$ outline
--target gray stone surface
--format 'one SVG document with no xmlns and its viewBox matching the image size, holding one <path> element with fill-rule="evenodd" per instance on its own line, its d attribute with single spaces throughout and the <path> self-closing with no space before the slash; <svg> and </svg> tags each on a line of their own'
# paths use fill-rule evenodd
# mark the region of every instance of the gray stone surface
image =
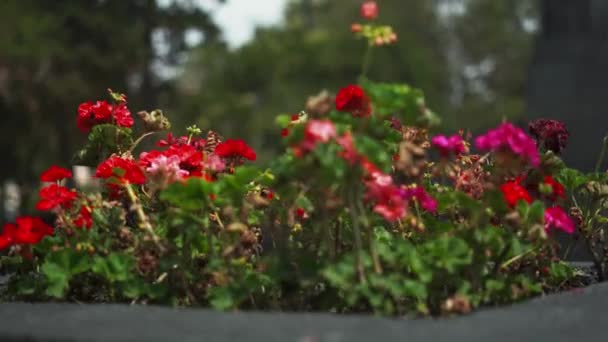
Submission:
<svg viewBox="0 0 608 342">
<path fill-rule="evenodd" d="M 168 341 L 186 342 L 195 341 L 266 341 L 295 342 L 418 341 L 476 341 L 511 342 L 534 341 L 608 341 L 608 284 L 598 284 L 585 289 L 541 298 L 509 307 L 483 310 L 468 316 L 446 319 L 395 320 L 361 316 L 338 316 L 327 314 L 239 313 L 218 313 L 206 310 L 180 310 L 157 307 L 134 307 L 115 305 L 35 304 L 14 303 L 0 304 L 0 342 L 25 341 L 140 341 L 145 342 Z"/>
</svg>

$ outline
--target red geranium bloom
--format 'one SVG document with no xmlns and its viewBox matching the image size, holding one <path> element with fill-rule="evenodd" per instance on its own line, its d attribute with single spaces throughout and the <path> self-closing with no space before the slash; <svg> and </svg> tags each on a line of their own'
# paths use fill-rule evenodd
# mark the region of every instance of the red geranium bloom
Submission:
<svg viewBox="0 0 608 342">
<path fill-rule="evenodd" d="M 569 234 L 574 234 L 576 227 L 574 223 L 565 211 L 561 207 L 555 206 L 546 209 L 544 214 L 545 224 L 544 228 L 547 233 L 550 233 L 551 228 L 561 230 Z"/>
<path fill-rule="evenodd" d="M 370 176 L 370 180 L 366 181 L 365 184 L 367 189 L 366 198 L 371 201 L 375 202 L 373 209 L 376 213 L 382 216 L 389 222 L 394 222 L 404 217 L 407 212 L 406 203 L 399 188 L 394 184 L 391 176 L 378 171 L 379 172 L 373 172 Z"/>
<path fill-rule="evenodd" d="M 256 160 L 256 154 L 252 148 L 247 145 L 244 141 L 239 139 L 235 140 L 229 139 L 217 145 L 215 149 L 215 154 L 223 158 L 235 158 L 239 159 L 244 158 L 252 161 Z"/>
<path fill-rule="evenodd" d="M 371 115 L 371 110 L 370 99 L 364 92 L 362 88 L 357 85 L 350 85 L 340 90 L 336 97 L 336 110 L 343 112 L 350 112 L 356 117 L 365 117 Z"/>
<path fill-rule="evenodd" d="M 146 179 L 144 174 L 140 167 L 132 160 L 123 158 L 117 156 L 113 156 L 100 164 L 96 170 L 95 177 L 106 179 L 112 178 L 116 179 L 118 183 L 124 184 L 128 183 L 133 184 L 144 184 Z"/>
<path fill-rule="evenodd" d="M 14 240 L 16 243 L 27 244 L 36 244 L 42 240 L 45 236 L 49 236 L 53 234 L 53 228 L 45 223 L 38 217 L 21 217 L 16 219 L 17 230 L 15 232 L 14 236 Z"/>
<path fill-rule="evenodd" d="M 126 127 L 133 127 L 134 121 L 129 110 L 124 102 L 117 105 L 113 106 L 106 101 L 98 101 L 95 103 L 89 102 L 83 103 L 79 106 L 78 111 L 77 126 L 83 133 L 89 133 L 95 125 L 112 123 L 113 121 L 117 126 Z"/>
<path fill-rule="evenodd" d="M 546 185 L 550 185 L 552 190 L 551 197 L 554 200 L 558 198 L 565 199 L 565 189 L 563 185 L 558 182 L 551 176 L 546 176 L 544 180 L 544 184 Z"/>
<path fill-rule="evenodd" d="M 117 126 L 129 128 L 133 126 L 134 122 L 130 112 L 127 107 L 125 103 L 122 103 L 114 107 L 114 120 Z"/>
<path fill-rule="evenodd" d="M 5 249 L 15 244 L 36 244 L 42 240 L 45 236 L 49 236 L 53 234 L 53 228 L 45 223 L 40 218 L 26 217 L 20 217 L 16 219 L 16 224 L 6 224 L 0 237 L 0 250 Z"/>
<path fill-rule="evenodd" d="M 85 228 L 90 229 L 92 226 L 93 220 L 92 222 L 92 217 L 90 209 L 87 206 L 83 205 L 80 210 L 80 214 L 74 221 L 74 225 L 80 228 Z"/>
<path fill-rule="evenodd" d="M 68 170 L 55 165 L 53 165 L 48 169 L 41 174 L 40 179 L 43 182 L 54 182 L 59 181 L 63 179 L 67 179 L 72 178 L 72 172 Z"/>
<path fill-rule="evenodd" d="M 517 180 L 506 182 L 508 183 L 502 184 L 500 188 L 508 205 L 513 209 L 521 199 L 522 200 L 528 203 L 532 203 L 532 199 L 530 195 L 526 189 L 521 185 L 520 179 L 515 179 Z"/>
<path fill-rule="evenodd" d="M 204 155 L 194 147 L 189 145 L 183 145 L 177 146 L 172 146 L 164 153 L 167 157 L 176 156 L 178 157 L 180 161 L 179 165 L 180 169 L 188 172 L 190 176 L 194 176 L 198 177 L 202 176 L 203 164 Z"/>
<path fill-rule="evenodd" d="M 73 202 L 77 196 L 76 192 L 65 187 L 55 184 L 51 184 L 51 185 L 41 189 L 39 195 L 41 199 L 36 205 L 36 210 L 47 211 L 52 210 L 59 207 L 66 208 L 66 209 L 71 207 Z"/>
<path fill-rule="evenodd" d="M 87 133 L 91 131 L 92 127 L 99 124 L 110 123 L 112 120 L 112 106 L 105 101 L 98 101 L 95 103 L 90 102 L 82 103 L 78 108 L 78 113 L 77 126 L 82 132 Z"/>
<path fill-rule="evenodd" d="M 5 224 L 3 230 L 1 235 L 0 233 L 0 250 L 3 250 L 13 245 L 14 241 L 14 236 L 17 229 L 17 226 L 13 224 Z"/>
</svg>

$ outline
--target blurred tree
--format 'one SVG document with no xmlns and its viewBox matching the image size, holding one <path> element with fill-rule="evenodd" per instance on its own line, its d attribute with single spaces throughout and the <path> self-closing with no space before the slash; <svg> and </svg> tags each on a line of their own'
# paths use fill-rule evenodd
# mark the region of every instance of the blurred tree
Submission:
<svg viewBox="0 0 608 342">
<path fill-rule="evenodd" d="M 75 124 L 77 105 L 83 101 L 105 98 L 107 87 L 129 94 L 132 111 L 150 107 L 168 100 L 173 93 L 166 75 L 171 75 L 172 68 L 183 60 L 184 53 L 189 49 L 188 38 L 199 34 L 208 45 L 218 40 L 219 32 L 207 13 L 197 6 L 194 0 L 163 1 L 161 6 L 156 0 L 69 0 L 55 1 L 33 0 L 5 0 L 0 3 L 0 114 L 3 118 L 0 137 L 0 152 L 3 158 L 0 170 L 0 180 L 11 177 L 23 182 L 36 179 L 37 174 L 52 163 L 68 164 L 77 146 L 84 138 L 77 130 Z"/>
<path fill-rule="evenodd" d="M 189 63 L 180 81 L 179 88 L 185 95 L 179 109 L 182 118 L 187 119 L 198 116 L 201 127 L 214 127 L 229 137 L 241 136 L 265 152 L 278 148 L 279 130 L 274 124 L 275 115 L 285 112 L 298 112 L 303 109 L 308 96 L 316 94 L 324 88 L 334 92 L 339 88 L 356 81 L 361 69 L 367 42 L 355 39 L 350 31 L 351 23 L 360 19 L 360 0 L 329 1 L 324 0 L 302 0 L 289 2 L 282 27 L 258 28 L 252 41 L 233 51 L 222 45 L 200 49 Z M 441 108 L 449 90 L 445 59 L 442 49 L 442 36 L 433 3 L 427 0 L 382 0 L 381 5 L 381 22 L 392 25 L 399 34 L 400 43 L 394 46 L 375 49 L 368 76 L 374 80 L 407 82 L 425 90 L 434 108 Z"/>
<path fill-rule="evenodd" d="M 459 44 L 461 60 L 454 76 L 459 78 L 462 88 L 455 90 L 460 92 L 460 103 L 454 103 L 455 114 L 451 117 L 457 120 L 447 123 L 451 126 L 459 125 L 476 131 L 496 124 L 497 119 L 503 118 L 513 121 L 523 120 L 525 113 L 525 90 L 528 68 L 532 55 L 532 48 L 539 24 L 537 0 L 517 0 L 505 1 L 483 0 L 465 0 L 463 13 L 447 19 L 453 21 L 454 35 Z"/>
<path fill-rule="evenodd" d="M 382 0 L 380 4 L 380 22 L 392 25 L 400 37 L 397 45 L 374 50 L 369 76 L 373 80 L 407 83 L 424 91 L 432 108 L 443 117 L 446 131 L 464 128 L 481 129 L 497 123 L 502 118 L 519 119 L 524 112 L 524 94 L 527 69 L 538 20 L 536 1 L 522 0 L 507 1 L 483 0 Z M 323 88 L 333 91 L 355 80 L 360 72 L 366 42 L 355 40 L 349 30 L 351 22 L 359 20 L 360 0 L 331 1 L 325 0 L 290 1 L 283 26 L 258 29 L 252 41 L 233 51 L 219 45 L 198 50 L 189 63 L 178 86 L 186 95 L 179 110 L 185 121 L 199 115 L 199 125 L 216 127 L 228 135 L 246 138 L 258 148 L 268 151 L 277 148 L 278 130 L 274 125 L 273 117 L 280 112 L 297 112 L 303 109 L 307 96 L 315 94 Z"/>
</svg>

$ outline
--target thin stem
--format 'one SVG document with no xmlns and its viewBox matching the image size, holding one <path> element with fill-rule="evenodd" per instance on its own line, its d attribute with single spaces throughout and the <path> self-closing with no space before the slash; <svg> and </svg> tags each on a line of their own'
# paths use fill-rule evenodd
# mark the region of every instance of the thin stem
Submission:
<svg viewBox="0 0 608 342">
<path fill-rule="evenodd" d="M 369 246 L 372 259 L 374 267 L 374 272 L 377 274 L 382 274 L 383 271 L 378 253 L 375 244 L 373 230 L 370 224 L 362 204 L 361 200 L 357 201 L 359 211 L 358 214 L 362 218 L 362 222 L 366 230 L 368 237 Z"/>
<path fill-rule="evenodd" d="M 365 284 L 365 274 L 362 257 L 363 246 L 362 244 L 361 231 L 359 225 L 359 220 L 356 214 L 355 195 L 354 191 L 349 194 L 349 209 L 351 217 L 351 224 L 352 224 L 355 243 L 356 253 L 356 266 L 360 282 Z"/>
<path fill-rule="evenodd" d="M 369 67 L 371 61 L 373 46 L 370 44 L 368 44 L 365 52 L 362 65 L 360 78 L 362 79 L 366 77 Z"/>
<path fill-rule="evenodd" d="M 598 173 L 600 169 L 604 159 L 605 158 L 606 150 L 608 143 L 608 136 L 605 136 L 602 143 L 602 147 L 599 155 L 596 164 L 594 171 L 596 173 Z"/>
<path fill-rule="evenodd" d="M 156 132 L 149 132 L 141 135 L 133 144 L 129 150 L 129 154 L 130 152 L 132 154 L 136 147 L 147 137 L 154 134 Z"/>
<path fill-rule="evenodd" d="M 145 213 L 141 204 L 131 185 L 127 183 L 124 187 L 126 190 L 132 205 L 131 209 L 135 212 L 138 218 L 139 224 L 138 226 L 149 233 L 153 240 L 153 241 L 160 251 L 164 251 L 164 247 L 160 244 L 160 240 L 158 236 L 154 231 L 152 226 L 148 218 Z"/>
</svg>

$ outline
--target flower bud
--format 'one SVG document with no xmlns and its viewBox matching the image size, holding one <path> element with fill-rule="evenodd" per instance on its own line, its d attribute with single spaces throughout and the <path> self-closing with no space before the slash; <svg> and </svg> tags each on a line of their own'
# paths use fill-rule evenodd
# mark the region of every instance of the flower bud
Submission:
<svg viewBox="0 0 608 342">
<path fill-rule="evenodd" d="M 361 9 L 361 15 L 364 19 L 369 20 L 373 20 L 377 18 L 378 16 L 378 6 L 376 2 L 377 1 L 366 1 L 362 4 Z"/>
<path fill-rule="evenodd" d="M 351 26 L 351 32 L 354 33 L 358 33 L 362 31 L 363 27 L 361 24 L 357 23 L 353 23 Z"/>
</svg>

